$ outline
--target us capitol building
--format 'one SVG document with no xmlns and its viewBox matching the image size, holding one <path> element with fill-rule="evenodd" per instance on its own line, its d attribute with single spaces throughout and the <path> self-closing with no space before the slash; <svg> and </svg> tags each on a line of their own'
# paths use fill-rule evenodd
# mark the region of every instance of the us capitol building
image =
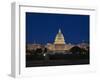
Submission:
<svg viewBox="0 0 100 80">
<path fill-rule="evenodd" d="M 68 50 L 73 47 L 73 45 L 69 43 L 70 44 L 66 44 L 64 37 L 61 31 L 61 30 L 60 28 L 56 36 L 53 44 L 49 43 L 48 42 L 46 46 L 48 50 L 49 49 L 50 51 L 59 52 L 57 53 L 61 52 L 64 52 Z"/>
<path fill-rule="evenodd" d="M 48 43 L 45 45 L 37 44 L 33 43 L 35 44 L 27 44 L 27 49 L 30 50 L 34 50 L 32 49 L 36 50 L 37 48 L 41 48 L 42 49 L 47 48 L 49 52 L 58 53 L 64 53 L 72 48 L 72 47 L 77 46 L 81 48 L 85 48 L 84 49 L 88 46 L 90 46 L 86 43 L 83 43 L 75 45 L 70 43 L 67 44 L 65 41 L 63 33 L 62 34 L 61 30 L 60 28 L 55 38 L 54 43 Z"/>
</svg>

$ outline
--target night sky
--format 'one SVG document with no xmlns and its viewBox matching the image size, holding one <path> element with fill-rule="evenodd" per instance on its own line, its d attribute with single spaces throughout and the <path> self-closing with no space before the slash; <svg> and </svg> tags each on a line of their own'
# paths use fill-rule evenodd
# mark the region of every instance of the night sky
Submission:
<svg viewBox="0 0 100 80">
<path fill-rule="evenodd" d="M 40 44 L 53 43 L 56 35 L 58 32 L 59 28 L 60 28 L 64 36 L 66 43 L 70 43 L 75 44 L 80 43 L 84 40 L 85 42 L 89 42 L 89 15 L 82 15 L 66 14 L 58 14 L 44 13 L 40 13 L 26 12 L 26 43 L 38 43 Z"/>
</svg>

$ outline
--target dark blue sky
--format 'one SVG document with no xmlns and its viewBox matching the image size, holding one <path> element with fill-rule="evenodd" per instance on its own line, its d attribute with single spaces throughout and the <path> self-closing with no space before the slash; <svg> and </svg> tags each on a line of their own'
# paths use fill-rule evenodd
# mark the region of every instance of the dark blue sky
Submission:
<svg viewBox="0 0 100 80">
<path fill-rule="evenodd" d="M 81 43 L 82 41 L 83 40 L 87 42 L 89 42 L 89 15 L 82 15 L 66 14 L 59 14 L 43 13 L 37 13 L 27 12 L 26 15 L 26 43 L 40 43 L 44 44 L 49 43 L 53 43 L 56 35 L 58 32 L 59 28 L 60 28 L 65 38 L 66 43 Z"/>
</svg>

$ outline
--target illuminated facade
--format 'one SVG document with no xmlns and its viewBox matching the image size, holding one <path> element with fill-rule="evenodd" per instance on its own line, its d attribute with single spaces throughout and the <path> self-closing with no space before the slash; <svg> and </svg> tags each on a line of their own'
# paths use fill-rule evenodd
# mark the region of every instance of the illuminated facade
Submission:
<svg viewBox="0 0 100 80">
<path fill-rule="evenodd" d="M 66 44 L 64 37 L 60 29 L 59 30 L 55 38 L 54 43 L 55 44 L 50 44 L 49 42 L 46 46 L 49 50 L 55 52 L 59 53 L 63 53 L 67 51 L 74 46 L 70 44 Z"/>
<path fill-rule="evenodd" d="M 54 44 L 65 44 L 64 36 L 63 35 L 60 29 L 59 30 L 57 35 L 56 35 Z"/>
</svg>

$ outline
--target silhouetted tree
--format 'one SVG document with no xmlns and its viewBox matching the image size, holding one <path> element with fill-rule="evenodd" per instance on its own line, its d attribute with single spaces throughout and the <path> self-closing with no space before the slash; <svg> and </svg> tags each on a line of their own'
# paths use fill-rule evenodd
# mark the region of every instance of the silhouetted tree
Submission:
<svg viewBox="0 0 100 80">
<path fill-rule="evenodd" d="M 36 51 L 34 49 L 32 50 L 31 51 L 32 55 L 35 55 Z"/>
<path fill-rule="evenodd" d="M 89 54 L 89 52 L 90 49 L 88 45 L 87 50 Z"/>
<path fill-rule="evenodd" d="M 71 48 L 70 51 L 70 52 L 75 53 L 81 53 L 82 51 L 82 49 L 77 46 L 75 46 Z"/>
<path fill-rule="evenodd" d="M 88 54 L 88 51 L 82 48 L 81 50 L 82 54 Z"/>
<path fill-rule="evenodd" d="M 42 49 L 41 48 L 37 48 L 35 52 L 38 53 L 42 53 Z"/>
<path fill-rule="evenodd" d="M 46 53 L 47 53 L 48 49 L 46 47 L 43 52 Z"/>
</svg>

